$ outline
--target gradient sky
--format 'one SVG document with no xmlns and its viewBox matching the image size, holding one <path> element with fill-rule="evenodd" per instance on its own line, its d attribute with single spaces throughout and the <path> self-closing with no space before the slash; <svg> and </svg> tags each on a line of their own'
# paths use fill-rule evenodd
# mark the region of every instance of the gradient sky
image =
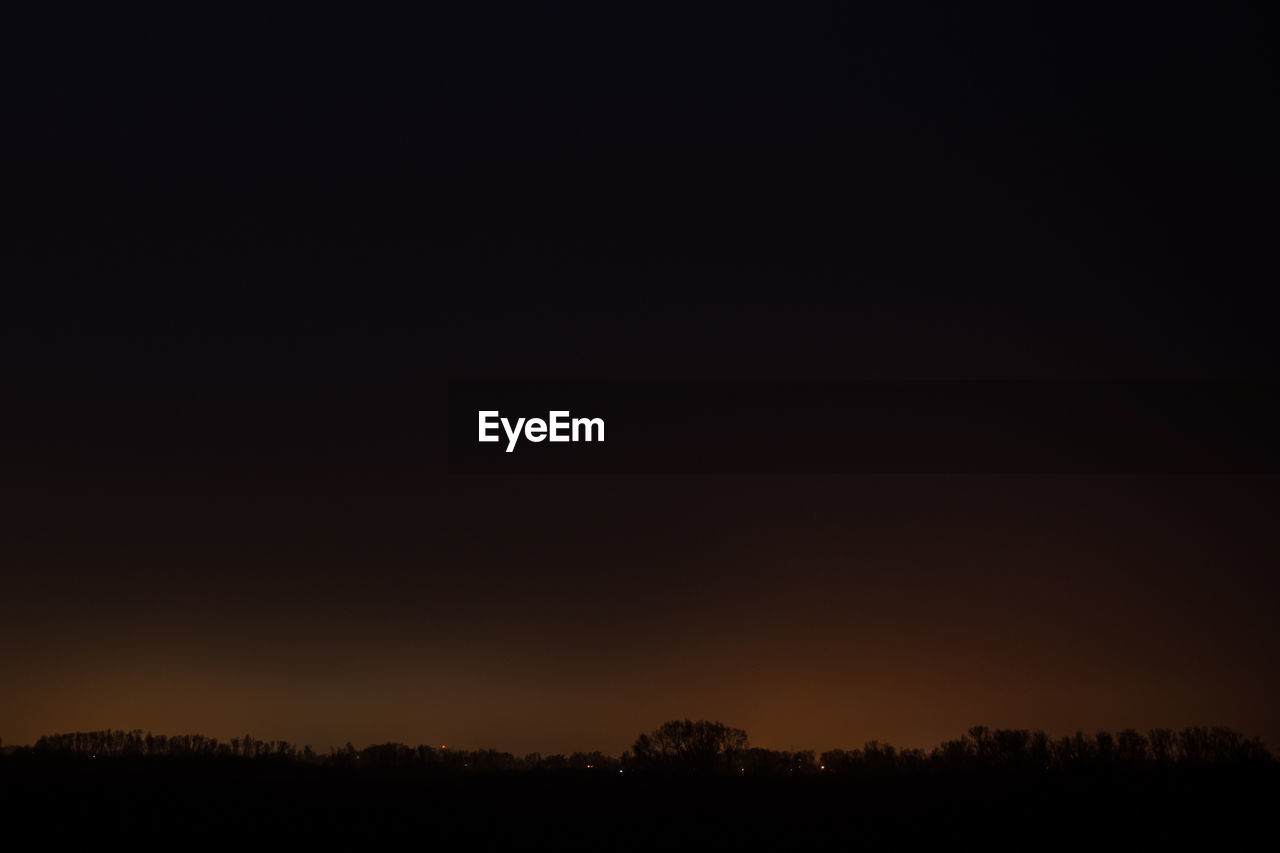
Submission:
<svg viewBox="0 0 1280 853">
<path fill-rule="evenodd" d="M 390 740 L 549 753 L 595 748 L 616 752 L 669 717 L 720 718 L 771 748 L 855 747 L 870 739 L 927 747 L 977 724 L 1051 731 L 1226 725 L 1280 744 L 1275 607 L 1280 485 L 1274 477 L 448 477 L 443 460 L 446 382 L 471 379 L 1036 378 L 1277 378 L 1274 218 L 1274 56 L 1258 22 L 1205 18 L 1162 3 L 1159 14 L 1093 19 L 1075 9 L 979 19 L 940 9 L 877 15 L 829 9 L 785 18 L 696 15 L 664 6 L 555 19 L 523 10 L 482 19 L 457 10 L 401 21 L 226 22 L 232 41 L 167 20 L 33 23 L 10 76 L 13 226 L 5 231 L 0 381 L 0 738 L 18 744 L 52 731 L 116 728 L 289 739 L 319 747 Z"/>
</svg>

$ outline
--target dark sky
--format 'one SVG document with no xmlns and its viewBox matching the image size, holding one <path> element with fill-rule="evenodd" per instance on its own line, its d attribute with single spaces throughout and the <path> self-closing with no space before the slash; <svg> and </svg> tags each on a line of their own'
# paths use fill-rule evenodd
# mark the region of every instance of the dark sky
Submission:
<svg viewBox="0 0 1280 853">
<path fill-rule="evenodd" d="M 526 750 L 623 749 L 637 733 L 674 716 L 721 718 L 768 747 L 852 747 L 872 738 L 925 747 L 977 723 L 1051 730 L 1223 724 L 1280 744 L 1274 617 L 1280 489 L 1269 476 L 470 477 L 445 474 L 446 383 L 463 380 L 976 379 L 1277 379 L 1276 56 L 1262 13 L 1163 5 L 1089 11 L 1076 4 L 983 12 L 915 6 L 882 13 L 832 6 L 689 11 L 684 4 L 486 7 L 442 4 L 429 13 L 333 17 L 71 16 L 15 22 L 4 50 L 3 302 L 0 306 L 0 738 L 22 743 L 48 731 L 115 727 L 359 744 L 390 739 Z"/>
</svg>

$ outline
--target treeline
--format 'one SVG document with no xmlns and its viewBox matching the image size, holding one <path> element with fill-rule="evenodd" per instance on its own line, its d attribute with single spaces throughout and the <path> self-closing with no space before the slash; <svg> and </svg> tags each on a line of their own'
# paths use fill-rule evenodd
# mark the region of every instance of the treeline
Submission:
<svg viewBox="0 0 1280 853">
<path fill-rule="evenodd" d="M 262 741 L 248 735 L 224 741 L 199 735 L 166 736 L 134 731 L 110 730 L 46 735 L 32 746 L 7 748 L 6 755 L 94 759 L 151 758 L 268 761 L 357 769 L 481 774 L 531 772 L 620 773 L 766 776 L 807 775 L 855 776 L 960 771 L 1064 771 L 1076 768 L 1128 768 L 1260 766 L 1275 762 L 1261 741 L 1221 727 L 1193 727 L 1180 730 L 1156 729 L 1144 733 L 1131 729 L 1054 738 L 1040 731 L 977 727 L 930 750 L 903 749 L 873 741 L 858 749 L 783 751 L 750 747 L 746 733 L 718 722 L 673 720 L 637 738 L 631 749 L 616 758 L 599 752 L 519 756 L 495 750 L 465 750 L 387 743 L 357 749 L 350 744 L 322 753 L 284 741 Z"/>
<path fill-rule="evenodd" d="M 138 730 L 105 730 L 41 736 L 33 746 L 10 748 L 10 754 L 37 756 L 71 756 L 94 759 L 141 758 L 145 757 L 182 759 L 201 758 L 292 762 L 340 767 L 485 772 L 506 772 L 540 770 L 620 770 L 620 760 L 599 752 L 544 755 L 536 752 L 521 756 L 489 749 L 460 750 L 422 745 L 412 747 L 397 743 L 372 745 L 358 750 L 350 743 L 321 754 L 308 745 L 300 746 L 284 740 L 263 741 L 247 735 L 225 741 L 201 735 L 155 735 Z"/>
<path fill-rule="evenodd" d="M 1258 765 L 1272 763 L 1272 756 L 1261 741 L 1221 727 L 1192 727 L 1181 730 L 1155 729 L 1144 734 L 1130 728 L 1114 735 L 1106 731 L 1054 738 L 1039 730 L 972 728 L 964 735 L 930 750 L 900 749 L 871 740 L 860 749 L 834 749 L 818 754 L 813 751 L 779 751 L 749 747 L 746 732 L 715 722 L 669 721 L 650 734 L 642 734 L 621 761 L 626 768 L 680 771 L 734 773 L 757 776 L 791 774 L 811 775 L 894 774 L 943 770 L 1060 770 L 1090 767 L 1142 767 Z"/>
<path fill-rule="evenodd" d="M 1042 732 L 1017 729 L 990 729 L 979 725 L 960 738 L 948 741 L 927 752 L 911 749 L 896 750 L 893 746 L 872 741 L 859 750 L 834 750 L 822 753 L 819 759 L 819 769 L 836 773 L 867 771 L 903 771 L 932 766 L 967 770 L 989 768 L 1048 770 L 1095 767 L 1193 766 L 1254 765 L 1272 763 L 1274 759 L 1261 741 L 1222 727 L 1191 727 L 1180 730 L 1154 729 L 1144 733 L 1129 728 L 1114 735 L 1103 730 L 1089 736 L 1081 732 L 1054 739 Z"/>
</svg>

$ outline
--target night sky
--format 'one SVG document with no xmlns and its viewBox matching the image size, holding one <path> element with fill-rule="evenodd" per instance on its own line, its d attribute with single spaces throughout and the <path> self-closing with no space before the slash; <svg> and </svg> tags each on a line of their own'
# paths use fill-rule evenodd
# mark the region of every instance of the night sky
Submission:
<svg viewBox="0 0 1280 853">
<path fill-rule="evenodd" d="M 1277 630 L 1280 482 L 1272 475 L 471 476 L 447 473 L 447 387 L 460 381 L 1142 379 L 1277 379 L 1276 53 L 1262 14 L 1161 5 L 1125 12 L 1068 5 L 983 12 L 922 7 L 875 13 L 834 5 L 694 12 L 677 4 L 455 8 L 346 17 L 62 17 L 14 22 L 4 49 L 0 324 L 0 738 L 10 745 L 56 731 L 114 728 L 287 739 L 321 748 L 392 740 L 525 751 L 623 750 L 637 734 L 673 717 L 722 719 L 769 748 L 855 747 L 871 739 L 927 748 L 976 724 L 1050 731 L 1226 725 L 1280 745 Z"/>
</svg>

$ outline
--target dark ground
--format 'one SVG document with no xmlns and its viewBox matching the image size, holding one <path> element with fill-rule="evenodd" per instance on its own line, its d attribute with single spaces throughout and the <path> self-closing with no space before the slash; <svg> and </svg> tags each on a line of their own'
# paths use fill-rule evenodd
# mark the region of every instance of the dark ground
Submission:
<svg viewBox="0 0 1280 853">
<path fill-rule="evenodd" d="M 0 811 L 11 834 L 23 827 L 40 828 L 49 840 L 84 836 L 148 838 L 183 845 L 196 840 L 286 838 L 296 841 L 385 841 L 509 848 L 538 842 L 560 847 L 651 848 L 882 843 L 902 844 L 919 839 L 1042 846 L 1059 841 L 1162 843 L 1199 838 L 1222 846 L 1243 843 L 1271 832 L 1280 779 L 1276 766 L 1145 769 L 1129 772 L 947 773 L 841 778 L 823 775 L 785 778 L 662 777 L 579 772 L 449 775 L 373 772 L 272 761 L 27 757 L 0 760 Z"/>
</svg>

